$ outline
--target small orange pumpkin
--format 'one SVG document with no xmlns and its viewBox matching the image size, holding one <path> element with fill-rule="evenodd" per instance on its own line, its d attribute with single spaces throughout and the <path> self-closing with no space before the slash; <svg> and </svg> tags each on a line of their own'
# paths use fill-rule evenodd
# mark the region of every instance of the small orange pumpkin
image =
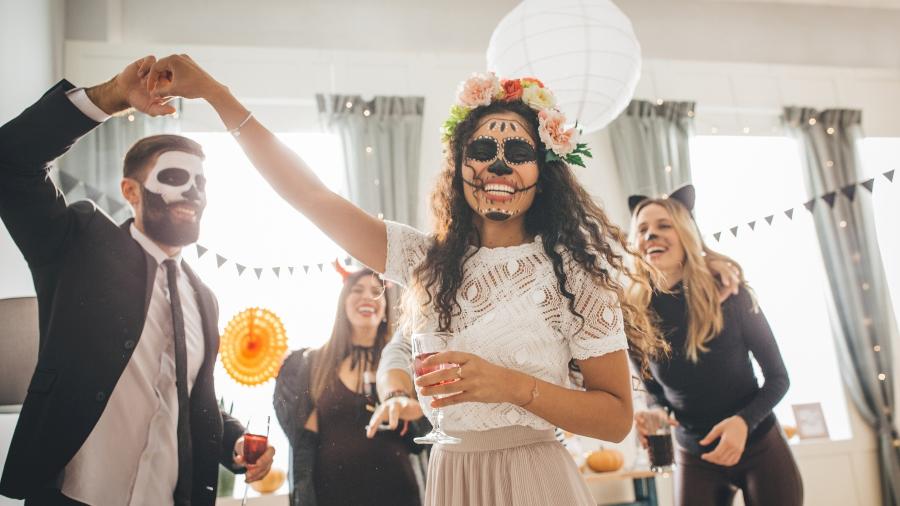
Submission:
<svg viewBox="0 0 900 506">
<path fill-rule="evenodd" d="M 250 486 L 256 491 L 261 494 L 270 494 L 276 492 L 283 484 L 286 478 L 285 472 L 277 468 L 272 468 L 268 474 L 261 480 L 250 483 Z"/>
<path fill-rule="evenodd" d="M 790 440 L 796 436 L 798 431 L 796 426 L 788 425 L 783 425 L 782 427 L 784 431 L 785 435 L 788 440 Z"/>
<path fill-rule="evenodd" d="M 589 453 L 586 462 L 589 468 L 596 472 L 611 472 L 621 469 L 624 463 L 624 456 L 620 451 L 612 449 L 602 449 Z"/>
</svg>

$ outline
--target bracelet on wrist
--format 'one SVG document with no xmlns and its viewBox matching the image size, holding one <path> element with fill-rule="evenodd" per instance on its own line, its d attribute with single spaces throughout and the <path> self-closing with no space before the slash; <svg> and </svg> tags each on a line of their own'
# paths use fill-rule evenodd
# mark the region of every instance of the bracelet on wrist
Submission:
<svg viewBox="0 0 900 506">
<path fill-rule="evenodd" d="M 533 387 L 530 393 L 531 395 L 530 399 L 523 404 L 518 406 L 523 408 L 527 406 L 533 402 L 540 394 L 538 387 L 538 381 L 536 377 L 532 377 L 534 382 Z"/>
<path fill-rule="evenodd" d="M 404 398 L 410 399 L 411 395 L 404 390 L 394 390 L 385 394 L 382 402 L 386 402 L 391 399 L 399 397 Z"/>
</svg>

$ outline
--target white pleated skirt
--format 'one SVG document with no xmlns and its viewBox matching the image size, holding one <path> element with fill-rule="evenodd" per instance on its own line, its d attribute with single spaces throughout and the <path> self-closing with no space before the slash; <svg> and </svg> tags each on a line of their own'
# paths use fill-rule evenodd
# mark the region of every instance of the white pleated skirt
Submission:
<svg viewBox="0 0 900 506">
<path fill-rule="evenodd" d="M 435 445 L 430 458 L 425 497 L 425 506 L 545 506 L 550 505 L 573 506 L 592 506 L 596 505 L 572 458 L 555 436 L 553 430 L 537 430 L 520 425 L 484 431 L 462 432 L 447 432 L 462 439 L 462 443 L 454 445 Z"/>
</svg>

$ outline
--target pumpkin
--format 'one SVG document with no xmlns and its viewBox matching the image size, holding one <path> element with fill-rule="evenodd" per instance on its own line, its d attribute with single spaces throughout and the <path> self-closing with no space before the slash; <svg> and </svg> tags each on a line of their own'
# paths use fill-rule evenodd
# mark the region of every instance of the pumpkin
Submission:
<svg viewBox="0 0 900 506">
<path fill-rule="evenodd" d="M 798 431 L 796 427 L 791 425 L 783 425 L 782 427 L 784 431 L 786 438 L 789 440 L 793 438 L 796 436 Z"/>
<path fill-rule="evenodd" d="M 624 456 L 620 451 L 612 449 L 602 449 L 594 451 L 589 454 L 586 462 L 588 467 L 595 472 L 611 472 L 621 469 L 624 463 Z"/>
<path fill-rule="evenodd" d="M 268 494 L 276 492 L 283 484 L 286 478 L 285 472 L 277 468 L 272 468 L 268 474 L 261 480 L 250 483 L 250 486 L 257 492 L 261 494 Z"/>
</svg>

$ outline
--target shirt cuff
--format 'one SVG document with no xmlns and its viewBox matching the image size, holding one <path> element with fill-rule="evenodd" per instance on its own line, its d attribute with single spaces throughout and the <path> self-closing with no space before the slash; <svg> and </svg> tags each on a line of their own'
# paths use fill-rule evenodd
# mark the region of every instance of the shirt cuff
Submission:
<svg viewBox="0 0 900 506">
<path fill-rule="evenodd" d="M 86 93 L 84 88 L 76 88 L 68 91 L 66 94 L 69 99 L 84 115 L 97 122 L 100 123 L 104 122 L 111 117 L 90 100 Z"/>
</svg>

